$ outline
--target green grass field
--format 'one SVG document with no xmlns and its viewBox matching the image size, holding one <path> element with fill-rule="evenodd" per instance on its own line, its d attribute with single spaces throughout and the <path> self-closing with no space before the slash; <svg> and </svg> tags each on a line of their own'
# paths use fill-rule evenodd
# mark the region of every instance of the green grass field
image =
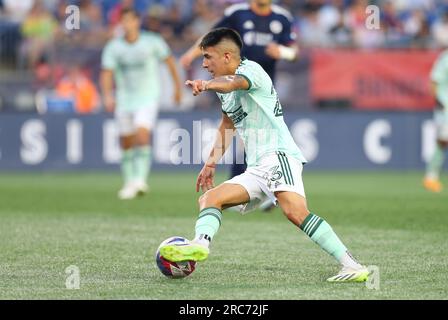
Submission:
<svg viewBox="0 0 448 320">
<path fill-rule="evenodd" d="M 212 246 L 211 256 L 189 277 L 175 280 L 164 277 L 158 270 L 154 260 L 155 251 L 161 241 L 175 234 L 192 238 L 197 214 L 197 195 L 194 190 L 195 173 L 154 173 L 151 178 L 152 191 L 148 196 L 129 202 L 116 200 L 116 192 L 121 182 L 118 174 L 77 173 L 69 174 L 0 174 L 0 299 L 273 299 L 277 300 L 330 299 L 448 299 L 448 190 L 438 194 L 427 193 L 421 187 L 421 173 L 367 172 L 338 173 L 322 172 L 305 172 L 304 179 L 310 209 L 327 220 L 362 264 L 379 266 L 380 275 L 380 290 L 370 290 L 363 284 L 333 284 L 323 281 L 338 270 L 338 265 L 299 230 L 285 219 L 278 209 L 268 213 L 257 212 L 244 216 L 234 212 L 225 212 L 222 226 Z M 64 269 L 75 264 L 80 270 L 80 290 L 67 290 L 65 284 L 67 275 Z"/>
</svg>

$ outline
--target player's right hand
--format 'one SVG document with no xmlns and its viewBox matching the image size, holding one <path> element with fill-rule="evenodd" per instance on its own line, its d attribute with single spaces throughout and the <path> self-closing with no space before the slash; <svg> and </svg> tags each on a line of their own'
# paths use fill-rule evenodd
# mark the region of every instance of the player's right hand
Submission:
<svg viewBox="0 0 448 320">
<path fill-rule="evenodd" d="M 196 188 L 196 192 L 198 192 L 200 188 L 201 189 L 203 193 L 213 188 L 214 188 L 214 182 L 215 168 L 216 167 L 205 164 L 201 171 L 200 172 L 197 178 Z"/>
<path fill-rule="evenodd" d="M 195 96 L 199 95 L 202 92 L 207 90 L 207 81 L 203 80 L 187 80 L 184 84 L 190 87 L 191 87 L 194 97 Z"/>
<path fill-rule="evenodd" d="M 106 111 L 109 112 L 113 112 L 115 109 L 115 100 L 113 96 L 105 96 L 103 99 L 104 106 Z"/>
</svg>

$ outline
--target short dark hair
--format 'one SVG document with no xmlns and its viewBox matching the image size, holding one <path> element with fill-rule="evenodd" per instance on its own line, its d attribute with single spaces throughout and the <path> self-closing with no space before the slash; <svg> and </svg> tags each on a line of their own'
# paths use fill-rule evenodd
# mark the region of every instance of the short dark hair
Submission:
<svg viewBox="0 0 448 320">
<path fill-rule="evenodd" d="M 243 46 L 243 42 L 238 32 L 230 28 L 218 28 L 211 31 L 204 36 L 199 46 L 201 49 L 214 46 L 218 44 L 225 39 L 234 42 L 238 47 L 241 52 Z"/>
<path fill-rule="evenodd" d="M 139 14 L 134 8 L 130 7 L 125 7 L 121 9 L 120 13 L 120 17 L 122 17 L 127 14 L 132 14 L 134 17 L 139 18 L 140 18 L 140 16 Z"/>
</svg>

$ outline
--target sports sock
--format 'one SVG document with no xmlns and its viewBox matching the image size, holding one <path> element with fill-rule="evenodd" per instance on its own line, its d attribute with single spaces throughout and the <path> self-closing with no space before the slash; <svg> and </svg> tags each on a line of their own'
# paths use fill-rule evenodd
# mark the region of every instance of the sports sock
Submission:
<svg viewBox="0 0 448 320">
<path fill-rule="evenodd" d="M 325 220 L 314 214 L 310 213 L 300 227 L 309 237 L 325 251 L 332 256 L 345 267 L 357 269 L 361 267 L 361 266 L 350 254 L 345 246 L 341 241 L 332 228 Z"/>
<path fill-rule="evenodd" d="M 151 159 L 151 149 L 150 147 L 146 145 L 147 146 L 140 146 L 135 148 L 135 177 L 137 180 L 146 182 L 150 171 Z"/>
<path fill-rule="evenodd" d="M 221 225 L 222 214 L 220 210 L 214 207 L 210 207 L 202 210 L 200 213 L 196 223 L 195 230 L 195 237 L 193 241 L 202 245 L 208 247 L 210 242 L 211 241 Z"/>
<path fill-rule="evenodd" d="M 211 239 L 208 235 L 204 234 L 200 234 L 195 237 L 192 242 L 196 243 L 208 248 L 210 244 L 211 240 Z"/>
<path fill-rule="evenodd" d="M 131 182 L 134 178 L 134 165 L 133 161 L 134 153 L 134 149 L 129 149 L 127 150 L 123 150 L 122 152 L 121 165 L 121 170 L 123 178 L 125 184 Z"/>
<path fill-rule="evenodd" d="M 426 175 L 427 178 L 438 180 L 443 165 L 444 159 L 445 158 L 444 149 L 442 148 L 437 144 L 436 149 L 433 154 L 427 166 Z"/>
</svg>

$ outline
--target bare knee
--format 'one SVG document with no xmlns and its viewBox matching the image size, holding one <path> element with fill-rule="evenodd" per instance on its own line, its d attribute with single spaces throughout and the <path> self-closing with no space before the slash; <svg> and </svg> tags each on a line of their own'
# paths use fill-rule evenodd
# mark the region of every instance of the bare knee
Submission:
<svg viewBox="0 0 448 320">
<path fill-rule="evenodd" d="M 139 128 L 137 131 L 136 137 L 136 141 L 135 142 L 137 146 L 142 146 L 149 145 L 151 140 L 151 133 L 148 129 L 144 128 Z"/>
<path fill-rule="evenodd" d="M 217 194 L 213 190 L 209 190 L 199 197 L 198 202 L 200 210 L 201 210 L 208 207 L 217 207 L 215 208 L 221 209 L 222 208 L 222 204 Z"/>
<path fill-rule="evenodd" d="M 120 144 L 122 149 L 124 150 L 128 150 L 132 148 L 133 148 L 135 141 L 135 136 L 124 136 L 120 137 Z"/>
</svg>

